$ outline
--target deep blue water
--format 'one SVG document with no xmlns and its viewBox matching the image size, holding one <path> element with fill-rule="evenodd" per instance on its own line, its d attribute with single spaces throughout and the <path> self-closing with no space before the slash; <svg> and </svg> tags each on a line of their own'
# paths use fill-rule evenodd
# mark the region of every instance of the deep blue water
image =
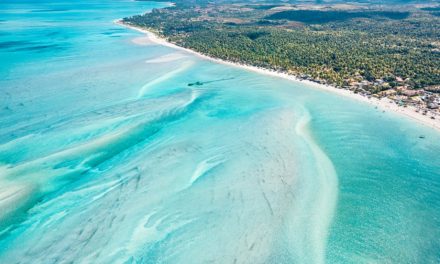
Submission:
<svg viewBox="0 0 440 264">
<path fill-rule="evenodd" d="M 0 4 L 0 263 L 373 263 L 439 263 L 440 256 L 440 133 L 395 114 L 381 111 L 371 106 L 299 83 L 266 76 L 201 59 L 187 53 L 151 43 L 141 34 L 113 24 L 115 19 L 144 12 L 168 4 L 134 1 L 7 1 Z M 203 86 L 187 86 L 197 81 L 206 82 Z"/>
</svg>

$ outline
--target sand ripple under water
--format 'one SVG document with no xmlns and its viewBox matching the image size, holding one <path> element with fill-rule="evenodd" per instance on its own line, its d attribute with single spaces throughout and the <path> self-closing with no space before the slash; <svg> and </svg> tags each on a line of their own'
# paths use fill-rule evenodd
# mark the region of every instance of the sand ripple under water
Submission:
<svg viewBox="0 0 440 264">
<path fill-rule="evenodd" d="M 208 61 L 179 50 L 149 42 L 140 34 L 111 23 L 114 19 L 164 5 L 141 1 L 115 1 L 93 4 L 89 1 L 59 2 L 63 12 L 48 12 L 51 3 L 18 2 L 6 0 L 0 7 L 0 14 L 12 23 L 4 23 L 0 30 L 15 34 L 0 34 L 0 41 L 11 43 L 11 38 L 34 38 L 50 35 L 57 49 L 0 51 L 0 100 L 0 263 L 375 263 L 436 263 L 440 261 L 440 135 L 434 130 L 388 112 L 384 113 L 368 104 L 292 81 Z M 51 27 L 44 26 L 46 19 L 51 21 Z M 44 12 L 23 12 L 36 9 Z M 19 43 L 31 43 L 24 39 Z"/>
</svg>

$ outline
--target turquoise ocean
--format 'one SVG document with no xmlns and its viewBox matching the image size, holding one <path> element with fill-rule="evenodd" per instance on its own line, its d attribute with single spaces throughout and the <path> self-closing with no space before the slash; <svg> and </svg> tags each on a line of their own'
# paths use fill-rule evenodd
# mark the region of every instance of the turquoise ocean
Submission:
<svg viewBox="0 0 440 264">
<path fill-rule="evenodd" d="M 271 77 L 202 59 L 186 52 L 148 42 L 141 33 L 114 24 L 113 20 L 169 5 L 165 3 L 121 0 L 78 0 L 74 1 L 22 0 L 1 0 L 0 5 L 0 263 L 345 263 L 440 263 L 440 133 L 397 114 L 376 109 L 371 105 L 296 82 Z"/>
</svg>

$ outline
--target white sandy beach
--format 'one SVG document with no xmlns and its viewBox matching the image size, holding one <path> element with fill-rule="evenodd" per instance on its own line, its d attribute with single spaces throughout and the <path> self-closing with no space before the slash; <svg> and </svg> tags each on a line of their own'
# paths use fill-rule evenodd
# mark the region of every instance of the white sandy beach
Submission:
<svg viewBox="0 0 440 264">
<path fill-rule="evenodd" d="M 214 58 L 205 55 L 189 49 L 178 46 L 158 36 L 154 33 L 145 29 L 122 23 L 121 19 L 115 21 L 115 23 L 146 34 L 146 38 L 137 38 L 133 41 L 137 44 L 146 45 L 152 43 L 161 45 L 184 51 L 205 59 L 235 67 L 239 67 L 244 69 L 262 74 L 273 76 L 305 84 L 309 87 L 323 90 L 331 92 L 373 105 L 384 111 L 392 111 L 400 114 L 440 131 L 440 118 L 434 119 L 427 115 L 417 112 L 415 108 L 411 106 L 405 107 L 401 107 L 391 101 L 387 98 L 378 99 L 373 97 L 369 98 L 360 94 L 356 94 L 351 91 L 334 87 L 333 86 L 320 84 L 312 81 L 299 79 L 295 76 L 266 69 L 259 67 L 235 63 Z"/>
</svg>

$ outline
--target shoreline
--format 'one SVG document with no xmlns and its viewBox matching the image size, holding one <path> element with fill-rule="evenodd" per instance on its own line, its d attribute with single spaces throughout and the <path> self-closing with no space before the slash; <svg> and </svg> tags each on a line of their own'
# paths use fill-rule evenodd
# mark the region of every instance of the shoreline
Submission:
<svg viewBox="0 0 440 264">
<path fill-rule="evenodd" d="M 382 98 L 382 99 L 371 97 L 370 98 L 360 94 L 357 94 L 349 90 L 343 89 L 328 85 L 318 83 L 308 80 L 304 80 L 296 77 L 296 76 L 259 67 L 236 63 L 211 57 L 187 48 L 182 47 L 170 42 L 147 29 L 124 23 L 121 19 L 116 19 L 114 23 L 145 34 L 151 42 L 160 45 L 183 51 L 191 54 L 203 59 L 231 66 L 266 75 L 285 79 L 304 84 L 312 88 L 330 92 L 372 105 L 384 111 L 390 111 L 404 116 L 420 123 L 424 125 L 440 131 L 440 119 L 432 119 L 429 116 L 416 112 L 416 108 L 412 106 L 402 107 L 391 101 L 387 98 Z"/>
</svg>

